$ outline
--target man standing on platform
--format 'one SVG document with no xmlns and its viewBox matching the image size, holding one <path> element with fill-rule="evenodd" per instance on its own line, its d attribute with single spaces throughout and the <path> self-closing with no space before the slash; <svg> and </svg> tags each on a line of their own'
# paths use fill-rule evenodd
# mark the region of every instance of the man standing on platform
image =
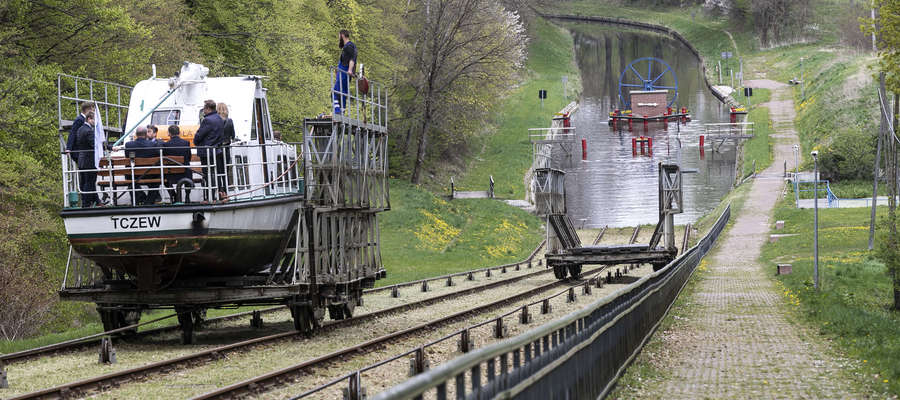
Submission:
<svg viewBox="0 0 900 400">
<path fill-rule="evenodd" d="M 355 44 L 350 41 L 350 34 L 348 30 L 344 29 L 339 32 L 339 48 L 342 49 L 336 73 L 332 96 L 335 115 L 341 114 L 346 107 L 347 95 L 349 91 L 350 77 L 354 76 L 357 57 L 357 50 Z"/>
<path fill-rule="evenodd" d="M 67 143 L 66 150 L 71 151 L 75 151 L 79 128 L 84 124 L 86 113 L 92 110 L 94 106 L 92 102 L 83 102 L 80 107 L 81 112 L 73 122 L 70 128 L 70 133 L 67 139 Z M 77 163 L 78 159 L 78 154 L 70 153 L 72 160 Z"/>
</svg>

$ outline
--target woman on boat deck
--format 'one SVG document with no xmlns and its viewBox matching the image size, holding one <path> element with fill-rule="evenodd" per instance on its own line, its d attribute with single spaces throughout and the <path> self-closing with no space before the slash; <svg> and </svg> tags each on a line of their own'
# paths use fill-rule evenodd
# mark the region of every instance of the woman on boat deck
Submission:
<svg viewBox="0 0 900 400">
<path fill-rule="evenodd" d="M 350 34 L 348 30 L 344 29 L 339 32 L 339 46 L 342 50 L 336 72 L 335 81 L 332 95 L 333 97 L 334 115 L 342 114 L 343 109 L 346 107 L 347 95 L 349 91 L 350 77 L 354 75 L 357 56 L 357 50 L 355 44 L 350 41 Z"/>
</svg>

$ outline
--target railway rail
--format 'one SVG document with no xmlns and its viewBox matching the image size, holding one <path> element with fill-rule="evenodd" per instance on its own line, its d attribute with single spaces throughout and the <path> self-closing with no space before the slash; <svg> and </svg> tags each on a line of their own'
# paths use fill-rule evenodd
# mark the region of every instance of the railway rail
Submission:
<svg viewBox="0 0 900 400">
<path fill-rule="evenodd" d="M 103 391 L 121 384 L 142 379 L 152 375 L 163 373 L 178 368 L 203 364 L 221 358 L 230 353 L 252 349 L 254 347 L 290 338 L 300 334 L 292 330 L 221 346 L 174 358 L 102 375 L 20 395 L 11 399 L 35 399 L 83 396 L 94 392 Z M 353 324 L 359 324 L 392 314 L 427 306 L 442 301 L 488 290 L 549 272 L 549 268 L 536 271 L 497 281 L 387 308 L 347 319 L 334 321 L 324 324 L 321 330 L 329 330 Z M 479 270 L 487 274 L 497 267 Z"/>
<path fill-rule="evenodd" d="M 522 305 L 499 315 L 465 327 L 446 335 L 408 349 L 400 353 L 347 373 L 295 396 L 291 400 L 304 399 L 314 397 L 331 398 L 339 388 L 348 399 L 365 399 L 364 380 L 365 374 L 370 373 L 389 364 L 409 358 L 409 376 L 421 373 L 432 367 L 429 354 L 432 347 L 444 345 L 456 339 L 459 350 L 464 353 L 471 351 L 474 347 L 469 346 L 468 341 L 474 338 L 476 330 L 480 330 L 482 336 L 488 335 L 490 340 L 499 340 L 516 335 L 506 330 L 518 324 L 522 326 L 532 323 L 533 308 L 539 308 L 540 315 L 553 313 L 549 302 L 564 296 L 566 303 L 575 303 L 577 296 L 574 291 L 581 286 L 581 295 L 592 295 L 592 287 L 601 288 L 605 279 L 607 284 L 627 284 L 631 281 L 622 282 L 621 278 L 602 278 L 602 271 L 610 267 L 601 267 L 591 272 L 596 272 L 592 277 L 580 280 L 567 288 L 550 295 Z M 440 354 L 440 349 L 433 353 Z M 488 328 L 489 332 L 485 332 L 484 328 Z"/>
<path fill-rule="evenodd" d="M 178 313 L 173 313 L 153 320 L 139 323 L 112 330 L 89 335 L 83 337 L 17 352 L 0 355 L 0 365 L 9 365 L 55 354 L 69 353 L 99 346 L 103 337 L 126 332 L 157 322 L 176 317 Z M 506 273 L 508 269 L 518 270 L 525 266 L 530 269 L 534 264 L 534 259 L 544 246 L 543 240 L 532 252 L 528 257 L 521 261 L 500 265 L 486 267 L 433 277 L 363 290 L 363 294 L 368 295 L 387 291 L 391 291 L 396 294 L 399 289 L 404 288 L 427 285 L 432 282 L 452 282 L 453 278 L 463 277 L 472 280 L 476 274 L 484 273 L 488 276 L 495 272 Z M 208 319 L 203 321 L 204 325 L 236 320 L 253 315 L 256 311 L 262 315 L 286 309 L 286 306 L 274 306 L 260 309 L 240 312 Z M 165 333 L 178 331 L 180 327 L 176 324 L 155 328 L 128 334 L 132 338 L 142 338 Z M 543 263 L 538 261 L 539 267 Z"/>
<path fill-rule="evenodd" d="M 395 332 L 354 345 L 277 370 L 196 396 L 192 400 L 234 398 L 261 393 L 282 385 L 294 377 L 307 371 L 331 362 L 357 353 L 364 352 L 383 346 L 397 340 L 465 319 L 474 315 L 482 314 L 566 284 L 568 281 L 557 280 L 519 293 L 511 297 L 484 304 L 445 316 L 408 328 Z M 578 286 L 584 285 L 589 280 L 580 280 L 565 290 L 528 305 L 543 303 L 553 297 L 565 295 Z M 599 273 L 606 267 L 598 267 L 589 272 L 598 274 L 594 279 L 599 279 Z M 331 384 L 306 392 L 302 397 L 312 394 Z M 466 327 L 463 331 L 490 323 L 486 322 L 475 326 Z M 454 334 L 434 342 L 444 341 L 458 335 Z M 503 315 L 507 316 L 520 312 L 517 310 Z M 408 353 L 389 359 L 392 361 L 404 356 Z M 345 379 L 341 378 L 334 383 Z"/>
</svg>

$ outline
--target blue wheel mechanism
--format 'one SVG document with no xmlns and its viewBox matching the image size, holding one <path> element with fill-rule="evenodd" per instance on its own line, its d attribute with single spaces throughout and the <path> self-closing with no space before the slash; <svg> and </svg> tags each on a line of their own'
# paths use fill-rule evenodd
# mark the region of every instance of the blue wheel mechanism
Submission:
<svg viewBox="0 0 900 400">
<path fill-rule="evenodd" d="M 678 83 L 676 74 L 669 64 L 662 60 L 654 57 L 644 57 L 633 60 L 622 72 L 619 78 L 618 87 L 618 92 L 620 101 L 626 109 L 631 107 L 629 92 L 632 90 L 641 90 L 645 91 L 658 90 L 669 90 L 674 94 L 668 102 L 666 107 L 671 107 L 676 101 L 678 94 Z"/>
</svg>

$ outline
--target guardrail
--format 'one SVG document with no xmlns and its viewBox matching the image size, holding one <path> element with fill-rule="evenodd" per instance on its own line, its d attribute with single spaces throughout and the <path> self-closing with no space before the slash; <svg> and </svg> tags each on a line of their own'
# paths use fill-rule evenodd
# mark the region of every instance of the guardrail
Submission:
<svg viewBox="0 0 900 400">
<path fill-rule="evenodd" d="M 374 399 L 418 399 L 426 397 L 442 400 L 451 397 L 459 399 L 509 398 L 526 399 L 567 398 L 593 398 L 605 396 L 654 331 L 686 283 L 688 278 L 723 230 L 730 217 L 730 204 L 706 236 L 696 245 L 665 267 L 612 294 L 562 318 L 507 340 L 471 352 L 418 375 L 403 383 L 377 395 Z"/>
</svg>

